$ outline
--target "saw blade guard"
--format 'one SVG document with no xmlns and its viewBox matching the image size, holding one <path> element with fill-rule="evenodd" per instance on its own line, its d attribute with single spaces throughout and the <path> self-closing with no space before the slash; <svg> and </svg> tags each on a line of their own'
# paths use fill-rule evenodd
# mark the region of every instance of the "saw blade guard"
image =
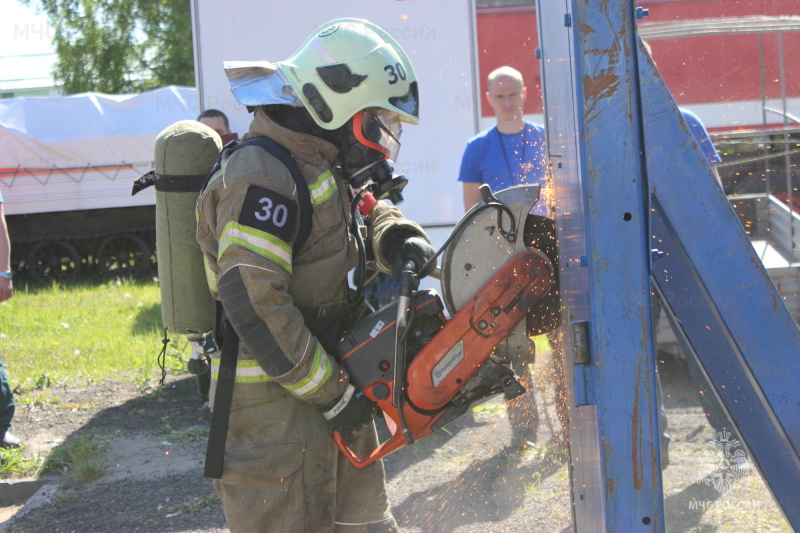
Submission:
<svg viewBox="0 0 800 533">
<path fill-rule="evenodd" d="M 454 316 L 470 299 L 511 257 L 527 251 L 537 251 L 545 254 L 553 265 L 554 285 L 550 292 L 529 314 L 525 323 L 515 328 L 515 336 L 520 338 L 537 335 L 553 330 L 560 324 L 561 309 L 558 282 L 558 256 L 555 233 L 555 223 L 552 219 L 529 214 L 539 199 L 540 189 L 539 185 L 522 185 L 509 188 L 493 194 L 486 189 L 489 193 L 486 198 L 467 213 L 457 225 L 442 253 L 440 282 L 443 302 L 449 314 Z M 520 346 L 526 343 L 517 342 L 511 344 Z M 496 203 L 501 204 L 503 208 L 492 205 Z"/>
</svg>

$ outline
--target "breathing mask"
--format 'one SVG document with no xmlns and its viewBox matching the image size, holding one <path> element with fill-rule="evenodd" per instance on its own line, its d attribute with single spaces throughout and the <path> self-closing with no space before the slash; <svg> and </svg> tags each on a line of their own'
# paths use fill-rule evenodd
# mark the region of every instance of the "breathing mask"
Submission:
<svg viewBox="0 0 800 533">
<path fill-rule="evenodd" d="M 354 189 L 364 187 L 371 180 L 373 184 L 369 187 L 377 199 L 386 199 L 397 205 L 403 201 L 401 191 L 408 182 L 404 176 L 395 176 L 389 162 L 395 162 L 400 146 L 399 138 L 402 132 L 401 120 L 397 113 L 378 107 L 369 107 L 355 114 L 350 123 L 346 127 L 347 135 L 341 147 L 343 176 Z"/>
</svg>

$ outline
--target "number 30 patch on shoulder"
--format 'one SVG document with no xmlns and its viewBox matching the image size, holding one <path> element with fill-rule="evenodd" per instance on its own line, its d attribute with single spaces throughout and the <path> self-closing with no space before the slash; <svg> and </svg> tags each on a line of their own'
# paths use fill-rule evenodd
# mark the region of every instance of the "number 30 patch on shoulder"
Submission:
<svg viewBox="0 0 800 533">
<path fill-rule="evenodd" d="M 294 236 L 298 207 L 294 200 L 278 193 L 259 186 L 251 185 L 248 190 L 244 201 L 238 222 L 242 224 L 274 235 L 286 242 L 290 242 Z"/>
</svg>

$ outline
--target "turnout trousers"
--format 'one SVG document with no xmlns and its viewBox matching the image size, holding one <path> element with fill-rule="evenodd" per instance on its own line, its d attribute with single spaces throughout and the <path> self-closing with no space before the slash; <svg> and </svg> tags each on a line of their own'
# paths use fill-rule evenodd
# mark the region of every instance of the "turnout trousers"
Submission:
<svg viewBox="0 0 800 533">
<path fill-rule="evenodd" d="M 5 433 L 11 429 L 11 423 L 15 413 L 15 406 L 13 393 L 9 383 L 7 374 L 2 362 L 2 356 L 0 356 L 0 441 Z"/>
<path fill-rule="evenodd" d="M 395 532 L 396 524 L 389 510 L 385 487 L 385 475 L 382 462 L 378 461 L 362 469 L 353 468 L 335 445 L 329 424 L 315 407 L 294 397 L 279 385 L 272 383 L 248 384 L 237 383 L 230 419 L 222 478 L 214 481 L 215 488 L 222 501 L 227 523 L 231 532 L 319 533 L 324 532 Z M 377 447 L 377 436 L 374 424 L 362 430 L 358 440 L 350 446 L 359 455 L 367 453 Z M 251 386 L 259 390 L 255 395 Z"/>
</svg>

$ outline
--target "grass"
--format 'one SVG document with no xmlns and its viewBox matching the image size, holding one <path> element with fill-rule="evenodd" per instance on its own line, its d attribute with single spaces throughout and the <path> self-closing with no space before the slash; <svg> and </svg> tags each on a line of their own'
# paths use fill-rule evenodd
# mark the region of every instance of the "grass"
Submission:
<svg viewBox="0 0 800 533">
<path fill-rule="evenodd" d="M 25 448 L 0 448 L 0 479 L 6 479 L 12 477 L 25 477 L 32 476 L 39 472 L 43 464 L 43 458 L 37 455 L 33 457 L 23 453 Z"/>
<path fill-rule="evenodd" d="M 34 286 L 16 284 L 14 297 L 0 304 L 0 354 L 16 396 L 17 409 L 35 410 L 48 404 L 64 410 L 85 409 L 88 405 L 66 405 L 49 388 L 61 385 L 82 385 L 111 378 L 128 380 L 144 387 L 155 384 L 161 377 L 158 360 L 164 334 L 160 305 L 160 290 L 155 280 L 114 280 L 102 283 L 82 282 L 68 285 Z M 99 477 L 104 471 L 107 445 L 97 438 L 83 436 L 66 447 L 58 447 L 47 459 L 26 457 L 23 449 L 0 449 L 0 478 L 30 476 L 45 470 L 65 472 L 84 482 Z M 184 337 L 170 334 L 166 354 L 166 366 L 169 373 L 184 374 L 189 351 L 188 343 Z"/>
<path fill-rule="evenodd" d="M 50 390 L 40 390 L 42 391 L 32 392 L 25 396 L 15 398 L 15 404 L 18 409 L 22 408 L 30 410 L 34 410 L 42 408 L 49 404 L 57 405 L 62 403 L 60 398 L 50 396 Z"/>
<path fill-rule="evenodd" d="M 81 283 L 65 286 L 54 285 L 45 287 L 16 285 L 14 297 L 0 304 L 0 351 L 13 388 L 17 391 L 48 388 L 58 384 L 81 385 L 112 377 L 132 380 L 143 385 L 160 378 L 156 357 L 162 348 L 163 328 L 161 318 L 159 286 L 155 280 L 116 280 L 103 283 Z M 170 334 L 166 357 L 167 370 L 173 372 L 185 372 L 185 362 L 190 348 L 184 337 Z"/>
<path fill-rule="evenodd" d="M 70 475 L 82 482 L 87 482 L 100 477 L 104 472 L 107 460 L 109 446 L 107 441 L 96 436 L 87 434 L 83 434 L 73 441 L 58 447 L 49 455 L 43 465 L 42 470 L 56 471 Z"/>
<path fill-rule="evenodd" d="M 162 430 L 163 433 L 168 433 L 170 441 L 174 443 L 199 442 L 203 442 L 208 440 L 210 429 L 208 426 L 197 426 L 186 429 L 187 430 L 176 432 L 166 426 Z"/>
<path fill-rule="evenodd" d="M 181 515 L 193 515 L 207 510 L 221 507 L 221 502 L 214 494 L 209 496 L 193 498 L 184 501 L 174 507 L 167 507 L 159 504 L 158 511 L 162 512 L 165 518 L 172 518 Z"/>
</svg>

